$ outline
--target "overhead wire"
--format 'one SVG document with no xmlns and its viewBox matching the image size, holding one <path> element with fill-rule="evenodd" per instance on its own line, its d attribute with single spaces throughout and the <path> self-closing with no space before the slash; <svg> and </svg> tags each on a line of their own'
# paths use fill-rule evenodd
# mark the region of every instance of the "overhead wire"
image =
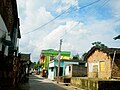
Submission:
<svg viewBox="0 0 120 90">
<path fill-rule="evenodd" d="M 64 39 L 62 38 L 67 34 L 69 34 L 67 33 L 73 30 L 74 30 L 75 27 L 79 25 L 81 21 L 79 19 L 78 23 L 75 24 L 70 30 L 65 32 L 59 39 L 62 39 L 60 38 Z M 107 1 L 103 2 L 102 6 L 98 9 L 100 9 L 104 7 L 110 0 L 105 0 Z M 118 20 L 115 21 L 119 21 L 120 19 Z M 73 38 L 68 38 L 71 39 Z M 93 13 L 92 12 L 92 14 L 93 14 Z"/>
<path fill-rule="evenodd" d="M 64 37 L 67 33 L 71 31 L 77 26 L 80 24 L 80 19 L 77 24 L 75 24 L 68 32 L 64 32 L 66 33 L 60 37 L 60 38 Z M 105 0 L 107 1 L 103 2 L 102 6 L 98 9 L 105 7 L 104 6 L 111 0 Z"/>
<path fill-rule="evenodd" d="M 65 32 L 60 38 L 60 39 L 64 37 L 67 33 L 71 31 L 77 26 L 80 24 L 80 20 L 79 19 L 78 23 L 75 24 L 70 30 Z M 91 5 L 97 3 L 95 2 L 97 1 L 93 2 L 92 4 L 88 4 Z M 86 8 L 84 7 L 86 6 L 82 7 L 82 8 Z M 101 0 L 97 0 L 99 1 Z M 105 6 L 105 3 L 104 4 Z M 77 10 L 77 9 L 76 8 L 76 10 Z"/>
<path fill-rule="evenodd" d="M 84 6 L 80 8 L 75 9 L 71 11 L 68 10 L 71 8 L 69 8 L 54 18 L 46 23 L 35 29 L 23 34 L 24 35 L 31 33 L 40 29 L 52 22 L 61 16 L 66 13 L 70 13 L 77 10 L 82 9 L 83 9 L 92 5 L 102 0 L 97 0 L 93 2 Z M 70 12 L 67 12 L 68 11 Z"/>
<path fill-rule="evenodd" d="M 100 7 L 102 8 L 111 0 L 105 0 L 102 6 Z"/>
<path fill-rule="evenodd" d="M 102 0 L 98 0 L 96 1 L 91 3 L 87 5 L 80 8 L 76 9 L 72 11 L 68 11 L 70 12 L 66 11 L 70 9 L 69 8 L 65 11 L 60 14 L 53 19 L 51 20 L 39 27 L 24 34 L 29 34 L 30 33 L 38 30 L 39 29 L 40 29 L 45 26 L 52 22 L 64 14 L 69 13 L 76 11 L 80 9 L 80 10 L 92 5 Z M 65 33 L 65 34 L 60 37 L 61 38 L 63 38 L 67 33 L 71 31 L 77 26 L 80 24 L 80 20 L 78 23 L 75 23 L 77 24 L 72 27 L 71 28 L 70 30 Z"/>
<path fill-rule="evenodd" d="M 66 11 L 64 11 L 64 12 L 58 15 L 58 16 L 44 24 L 37 28 L 26 33 L 23 33 L 25 34 L 23 35 L 28 34 L 32 32 L 36 31 L 41 28 L 47 25 L 58 18 L 59 17 L 63 15 Z"/>
<path fill-rule="evenodd" d="M 99 10 L 105 6 L 110 0 L 104 0 L 101 5 L 98 9 Z M 96 13 L 96 11 L 92 11 L 94 10 L 90 11 L 92 10 L 88 11 L 88 14 L 92 14 L 92 15 Z"/>
<path fill-rule="evenodd" d="M 71 31 L 77 26 L 80 24 L 80 20 L 79 19 L 78 23 L 75 24 L 70 30 L 65 32 L 60 38 L 63 38 L 67 33 Z M 108 1 L 104 3 L 101 8 L 103 7 L 103 5 L 105 5 L 109 0 Z M 97 1 L 93 2 L 93 4 L 97 3 L 95 2 Z M 81 7 L 84 8 L 86 7 Z M 97 0 L 99 1 L 101 0 Z M 90 5 L 91 5 L 91 4 L 90 3 Z"/>
</svg>

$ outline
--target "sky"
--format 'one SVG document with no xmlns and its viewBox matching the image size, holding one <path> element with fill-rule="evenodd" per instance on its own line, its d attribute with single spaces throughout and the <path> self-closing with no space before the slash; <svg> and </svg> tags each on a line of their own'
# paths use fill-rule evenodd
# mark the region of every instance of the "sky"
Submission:
<svg viewBox="0 0 120 90">
<path fill-rule="evenodd" d="M 61 51 L 70 51 L 72 56 L 73 55 L 79 54 L 80 56 L 84 53 L 89 51 L 92 46 L 92 43 L 98 41 L 104 44 L 110 48 L 119 48 L 120 46 L 120 41 L 118 40 L 114 40 L 113 38 L 118 35 L 120 34 L 120 0 L 17 0 L 18 12 L 18 13 L 20 20 L 20 24 L 21 38 L 19 42 L 20 50 L 21 53 L 30 53 L 31 55 L 31 61 L 35 62 L 39 61 L 41 50 L 53 49 L 58 50 L 59 48 L 60 39 L 63 39 Z"/>
</svg>

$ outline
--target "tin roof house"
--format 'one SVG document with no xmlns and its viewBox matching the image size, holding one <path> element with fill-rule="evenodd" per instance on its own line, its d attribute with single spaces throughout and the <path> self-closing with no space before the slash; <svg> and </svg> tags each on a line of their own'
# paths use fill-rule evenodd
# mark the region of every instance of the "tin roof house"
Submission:
<svg viewBox="0 0 120 90">
<path fill-rule="evenodd" d="M 92 78 L 96 78 L 107 79 L 116 78 L 120 77 L 120 48 L 107 48 L 102 50 L 98 49 L 100 48 L 92 47 L 88 52 L 85 57 L 85 60 L 87 60 L 87 73 L 88 77 Z"/>
</svg>

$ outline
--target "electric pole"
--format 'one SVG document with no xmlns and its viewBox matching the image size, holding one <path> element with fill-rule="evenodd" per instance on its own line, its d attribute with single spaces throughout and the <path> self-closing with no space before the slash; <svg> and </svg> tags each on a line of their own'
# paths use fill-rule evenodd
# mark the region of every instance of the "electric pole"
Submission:
<svg viewBox="0 0 120 90">
<path fill-rule="evenodd" d="M 60 39 L 60 45 L 58 53 L 58 64 L 57 77 L 57 83 L 59 83 L 59 79 L 60 67 L 60 63 L 61 51 L 62 39 Z"/>
</svg>

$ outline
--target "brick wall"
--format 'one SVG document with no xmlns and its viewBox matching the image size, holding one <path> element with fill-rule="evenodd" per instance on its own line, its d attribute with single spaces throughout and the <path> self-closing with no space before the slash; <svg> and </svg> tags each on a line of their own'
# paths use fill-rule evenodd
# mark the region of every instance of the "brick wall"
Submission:
<svg viewBox="0 0 120 90">
<path fill-rule="evenodd" d="M 109 79 L 111 76 L 111 60 L 110 56 L 109 56 L 105 53 L 101 52 L 103 51 L 97 50 L 92 54 L 91 55 L 88 59 L 88 70 L 87 68 L 88 72 L 88 77 L 97 78 Z M 101 71 L 101 69 L 102 69 L 100 65 L 101 62 L 104 62 L 104 66 L 103 69 L 105 70 Z M 98 70 L 94 71 L 94 68 L 95 70 L 94 65 L 97 65 L 97 69 Z"/>
</svg>

